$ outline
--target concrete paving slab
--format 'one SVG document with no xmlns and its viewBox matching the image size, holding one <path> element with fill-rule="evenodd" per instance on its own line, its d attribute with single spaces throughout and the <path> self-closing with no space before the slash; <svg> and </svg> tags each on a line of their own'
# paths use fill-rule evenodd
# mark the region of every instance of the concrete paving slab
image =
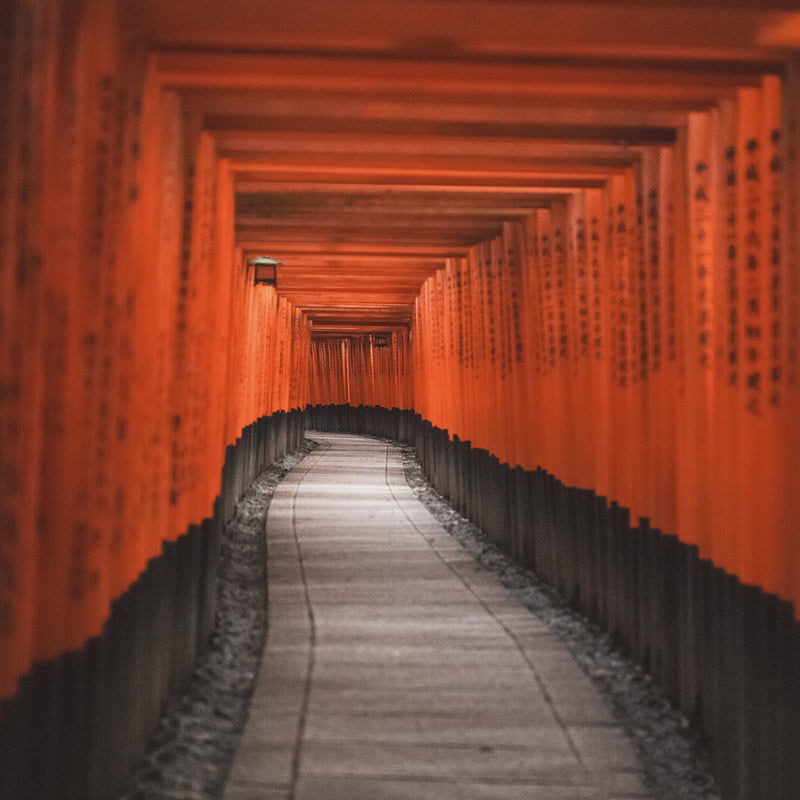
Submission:
<svg viewBox="0 0 800 800">
<path fill-rule="evenodd" d="M 613 796 L 632 799 L 637 798 L 646 798 L 651 799 L 652 797 L 644 783 L 642 771 L 604 770 L 596 773 L 601 779 L 603 787 Z"/>
<path fill-rule="evenodd" d="M 552 707 L 541 694 L 533 691 L 482 690 L 479 694 L 469 689 L 442 689 L 436 688 L 410 689 L 400 686 L 395 689 L 365 690 L 348 688 L 327 690 L 315 684 L 311 691 L 311 707 L 321 713 L 336 714 L 346 711 L 352 713 L 401 714 L 413 713 L 429 715 L 441 715 L 455 716 L 461 714 L 465 723 L 470 724 L 483 716 L 501 713 L 509 718 L 520 717 L 532 724 L 551 723 L 555 721 Z M 594 719 L 590 711 L 582 715 L 575 710 L 570 716 L 570 721 L 591 723 Z M 572 707 L 568 706 L 566 710 L 571 711 Z"/>
<path fill-rule="evenodd" d="M 363 630 L 334 628 L 316 633 L 319 644 L 340 644 L 351 645 L 366 641 L 389 644 L 420 646 L 433 646 L 440 644 L 444 647 L 452 648 L 498 650 L 504 642 L 502 634 L 493 633 L 483 636 L 478 632 L 464 631 L 460 634 L 456 632 L 449 633 L 440 629 L 432 629 L 402 630 L 398 625 L 390 629 L 389 626 L 372 626 Z"/>
<path fill-rule="evenodd" d="M 257 784 L 286 784 L 291 785 L 292 779 L 293 761 L 295 750 L 294 743 L 269 744 L 248 738 L 240 743 L 228 781 L 234 784 L 238 783 Z"/>
<path fill-rule="evenodd" d="M 290 710 L 294 708 L 293 702 L 296 698 L 298 709 L 303 699 L 306 689 L 306 682 L 301 672 L 299 677 L 292 675 L 284 675 L 278 678 L 263 677 L 253 694 L 252 703 L 276 709 L 283 707 Z M 277 694 L 280 698 L 273 701 Z"/>
<path fill-rule="evenodd" d="M 303 774 L 310 776 L 379 777 L 390 780 L 400 778 L 436 778 L 523 781 L 553 782 L 568 785 L 585 785 L 588 779 L 586 769 L 577 762 L 571 752 L 522 748 L 508 748 L 486 745 L 452 746 L 385 743 L 321 742 L 306 740 L 303 753 Z"/>
<path fill-rule="evenodd" d="M 453 687 L 477 692 L 513 690 L 519 683 L 519 665 L 499 665 L 490 670 L 476 670 L 474 664 L 454 666 L 446 662 L 424 665 L 401 662 L 383 664 L 322 661 L 317 657 L 316 668 L 318 675 L 314 685 L 327 689 L 344 689 L 355 684 L 366 690 L 377 690 L 388 685 L 402 686 L 404 690 L 409 690 L 430 688 L 444 691 Z"/>
<path fill-rule="evenodd" d="M 351 603 L 321 604 L 315 608 L 316 623 L 322 626 L 326 625 L 348 627 L 355 625 L 373 625 L 385 628 L 396 626 L 402 627 L 419 626 L 425 629 L 444 628 L 458 632 L 462 629 L 473 631 L 480 629 L 490 634 L 500 634 L 501 630 L 496 619 L 485 613 L 478 615 L 474 614 L 474 603 L 425 606 L 410 603 L 399 609 L 396 604 L 377 602 L 372 604 L 357 604 Z"/>
<path fill-rule="evenodd" d="M 434 607 L 442 607 L 453 604 L 461 604 L 471 596 L 466 587 L 453 587 L 451 581 L 406 581 L 399 585 L 384 585 L 381 590 L 381 599 L 384 603 L 396 605 L 416 603 Z M 354 604 L 374 602 L 375 586 L 368 584 L 362 586 L 350 584 L 346 588 L 340 585 L 316 584 L 317 596 L 315 600 L 315 609 L 330 604 Z"/>
<path fill-rule="evenodd" d="M 594 787 L 556 786 L 525 784 L 454 781 L 397 780 L 309 778 L 304 777 L 298 782 L 296 800 L 404 800 L 507 800 L 602 800 L 606 800 L 606 796 L 601 790 Z"/>
<path fill-rule="evenodd" d="M 634 752 L 609 709 L 564 647 L 498 580 L 469 557 L 417 500 L 404 481 L 399 449 L 380 441 L 344 435 L 314 434 L 321 446 L 285 477 L 272 498 L 267 524 L 270 627 L 247 726 L 224 794 L 226 800 L 338 800 L 399 800 L 522 800 L 609 800 L 613 798 L 648 798 Z"/>
<path fill-rule="evenodd" d="M 248 725 L 248 738 L 252 743 L 266 746 L 270 748 L 283 746 L 288 742 L 295 742 L 301 719 L 299 710 L 285 713 L 277 713 L 274 709 L 257 705 L 252 712 Z"/>
<path fill-rule="evenodd" d="M 612 712 L 600 697 L 589 697 L 585 696 L 573 697 L 550 696 L 550 700 L 560 719 L 568 726 L 576 726 L 587 725 L 595 727 L 613 725 L 616 721 Z"/>
<path fill-rule="evenodd" d="M 539 673 L 544 674 L 550 671 L 554 674 L 564 675 L 568 674 L 585 675 L 572 655 L 558 638 L 546 631 L 531 629 L 533 630 L 518 633 L 515 637 L 516 644 L 525 653 L 526 657 L 534 662 Z"/>
<path fill-rule="evenodd" d="M 262 783 L 250 784 L 235 783 L 229 779 L 225 796 L 227 800 L 288 800 L 291 796 L 291 785 L 266 785 Z"/>
<path fill-rule="evenodd" d="M 483 668 L 487 663 L 496 664 L 509 653 L 506 648 L 495 650 L 487 648 L 482 649 L 446 648 L 435 645 L 423 646 L 398 645 L 397 643 L 383 644 L 366 642 L 353 647 L 341 645 L 318 645 L 315 650 L 318 663 L 360 664 L 367 663 L 379 666 L 396 663 L 412 665 L 446 665 L 454 669 L 465 667 Z"/>
<path fill-rule="evenodd" d="M 346 711 L 335 716 L 313 713 L 306 722 L 305 734 L 308 740 L 398 743 L 426 745 L 485 745 L 489 742 L 498 747 L 528 747 L 549 752 L 571 753 L 571 746 L 563 728 L 556 723 L 531 725 L 529 719 L 516 720 L 500 713 L 493 717 L 484 714 L 467 726 L 462 714 L 449 717 L 444 715 L 396 714 L 380 715 L 371 711 L 360 715 Z"/>
<path fill-rule="evenodd" d="M 639 771 L 641 766 L 630 744 L 624 731 L 618 726 L 608 726 L 601 730 L 596 726 L 588 727 L 570 726 L 568 730 L 572 740 L 576 745 L 583 761 L 592 769 L 603 769 L 609 767 L 613 770 Z"/>
<path fill-rule="evenodd" d="M 284 649 L 301 650 L 306 650 L 308 647 L 308 630 L 302 627 L 296 628 L 287 627 L 275 628 L 270 631 L 267 636 L 267 642 L 268 646 Z"/>
<path fill-rule="evenodd" d="M 406 582 L 415 582 L 426 579 L 440 581 L 447 577 L 446 567 L 439 563 L 431 563 L 420 558 L 415 564 L 406 563 L 394 565 L 388 560 L 381 564 L 374 563 L 360 568 L 349 563 L 339 568 L 321 563 L 310 564 L 306 572 L 306 579 L 309 586 L 323 584 L 336 584 L 345 585 L 352 582 L 358 585 L 371 584 L 378 588 L 382 585 L 388 583 L 402 584 Z"/>
<path fill-rule="evenodd" d="M 301 716 L 303 707 L 304 695 L 303 691 L 294 692 L 284 691 L 282 695 L 268 686 L 263 689 L 257 689 L 253 694 L 251 701 L 250 719 L 268 712 L 278 716 Z"/>
</svg>

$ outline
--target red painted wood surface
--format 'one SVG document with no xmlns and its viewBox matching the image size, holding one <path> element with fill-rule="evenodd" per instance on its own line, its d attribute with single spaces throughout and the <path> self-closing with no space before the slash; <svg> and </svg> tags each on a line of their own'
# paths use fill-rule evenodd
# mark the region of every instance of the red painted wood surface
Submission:
<svg viewBox="0 0 800 800">
<path fill-rule="evenodd" d="M 788 600 L 800 601 L 800 396 L 797 359 L 800 300 L 797 19 L 790 2 L 624 4 L 627 12 L 600 4 L 469 0 L 469 13 L 452 0 L 263 2 L 163 3 L 150 0 L 8 0 L 0 5 L 0 433 L 0 697 L 36 662 L 79 647 L 101 631 L 111 605 L 167 542 L 211 513 L 226 447 L 257 417 L 315 401 L 412 407 L 436 424 L 513 464 L 544 467 L 569 484 L 591 488 L 694 544 L 719 566 Z M 260 254 L 279 258 L 275 286 L 256 285 L 246 262 Z"/>
<path fill-rule="evenodd" d="M 524 223 L 507 223 L 502 236 L 470 249 L 465 271 L 457 259 L 424 283 L 414 316 L 415 409 L 438 426 L 529 470 L 542 466 L 569 485 L 590 488 L 700 548 L 700 554 L 747 582 L 796 602 L 800 587 L 785 561 L 794 550 L 782 521 L 799 500 L 794 470 L 784 468 L 794 457 L 797 440 L 796 327 L 793 308 L 797 292 L 781 203 L 785 164 L 778 78 L 767 77 L 759 89 L 746 88 L 719 110 L 689 114 L 685 131 L 674 149 L 651 148 L 637 167 L 611 176 L 604 190 L 587 189 L 534 212 Z M 467 320 L 460 337 L 452 337 L 446 323 L 455 303 L 465 305 Z"/>
</svg>

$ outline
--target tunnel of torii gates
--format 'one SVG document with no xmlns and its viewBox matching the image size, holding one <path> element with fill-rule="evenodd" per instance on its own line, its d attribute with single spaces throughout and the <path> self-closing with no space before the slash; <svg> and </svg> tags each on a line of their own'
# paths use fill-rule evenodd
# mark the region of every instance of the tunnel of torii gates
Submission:
<svg viewBox="0 0 800 800">
<path fill-rule="evenodd" d="M 599 4 L 453 0 L 160 3 L 155 0 L 4 0 L 0 5 L 0 442 L 0 664 L 2 797 L 99 797 L 111 796 L 154 729 L 166 698 L 183 684 L 211 631 L 219 532 L 251 479 L 315 427 L 378 434 L 415 444 L 430 479 L 504 546 L 601 625 L 650 672 L 709 739 L 712 767 L 728 798 L 795 798 L 799 779 L 800 389 L 798 385 L 800 18 L 786 2 Z"/>
</svg>

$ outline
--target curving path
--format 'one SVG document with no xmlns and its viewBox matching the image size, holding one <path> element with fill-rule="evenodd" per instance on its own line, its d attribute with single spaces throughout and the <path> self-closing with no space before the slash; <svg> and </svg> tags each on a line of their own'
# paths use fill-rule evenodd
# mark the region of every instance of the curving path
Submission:
<svg viewBox="0 0 800 800">
<path fill-rule="evenodd" d="M 267 516 L 270 631 L 247 725 L 227 782 L 225 800 L 568 800 L 649 798 L 634 751 L 607 706 L 562 644 L 496 580 L 485 572 L 436 522 L 406 485 L 399 448 L 358 436 L 312 433 L 321 446 L 289 473 L 276 490 Z"/>
</svg>

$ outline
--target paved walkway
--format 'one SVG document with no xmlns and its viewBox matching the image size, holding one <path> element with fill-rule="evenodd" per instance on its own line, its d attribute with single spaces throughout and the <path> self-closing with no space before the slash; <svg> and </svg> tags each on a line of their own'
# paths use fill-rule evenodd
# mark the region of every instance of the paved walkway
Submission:
<svg viewBox="0 0 800 800">
<path fill-rule="evenodd" d="M 354 436 L 312 433 L 321 445 L 280 483 L 267 515 L 270 631 L 248 722 L 226 786 L 225 800 L 563 800 L 648 798 L 634 752 L 600 696 L 560 642 L 443 530 L 412 493 L 404 480 L 400 450 L 379 441 Z"/>
</svg>

